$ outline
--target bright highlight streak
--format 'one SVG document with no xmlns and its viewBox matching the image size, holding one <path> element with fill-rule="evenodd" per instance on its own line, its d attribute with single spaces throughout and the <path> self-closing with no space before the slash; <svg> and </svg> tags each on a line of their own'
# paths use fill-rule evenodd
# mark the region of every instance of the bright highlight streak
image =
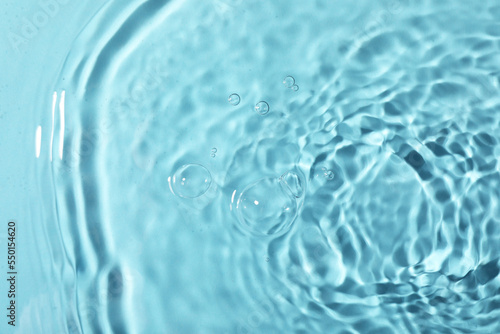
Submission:
<svg viewBox="0 0 500 334">
<path fill-rule="evenodd" d="M 38 159 L 40 155 L 41 146 L 42 130 L 42 129 L 41 125 L 40 127 L 39 125 L 36 130 L 35 142 L 36 156 Z"/>
<path fill-rule="evenodd" d="M 57 96 L 57 92 L 54 92 L 53 94 L 52 113 L 52 125 L 50 143 L 50 150 L 49 154 L 50 158 L 50 161 L 52 161 L 52 152 L 53 146 L 54 128 L 54 123 L 55 111 Z"/>
<path fill-rule="evenodd" d="M 230 206 L 230 210 L 234 209 L 233 208 L 234 199 L 236 194 L 236 190 L 234 190 L 232 194 Z"/>
<path fill-rule="evenodd" d="M 60 105 L 59 103 L 60 117 L 60 124 L 59 143 L 59 154 L 61 161 L 63 158 L 64 139 L 65 123 L 65 91 L 62 91 L 61 96 Z"/>
</svg>

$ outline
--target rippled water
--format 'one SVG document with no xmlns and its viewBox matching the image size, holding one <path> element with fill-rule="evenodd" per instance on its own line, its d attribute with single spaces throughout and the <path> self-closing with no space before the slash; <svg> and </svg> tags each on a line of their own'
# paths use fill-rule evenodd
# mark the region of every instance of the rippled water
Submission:
<svg viewBox="0 0 500 334">
<path fill-rule="evenodd" d="M 54 193 L 58 233 L 48 233 L 55 250 L 50 259 L 64 309 L 62 322 L 68 333 L 381 333 L 500 333 L 500 97 L 500 5 L 495 1 L 342 1 L 171 0 L 106 4 L 81 31 L 69 51 L 52 92 L 44 92 L 54 117 L 42 120 L 43 136 L 51 136 L 50 147 L 42 146 L 40 158 L 47 163 L 37 173 L 51 176 L 49 184 Z"/>
</svg>

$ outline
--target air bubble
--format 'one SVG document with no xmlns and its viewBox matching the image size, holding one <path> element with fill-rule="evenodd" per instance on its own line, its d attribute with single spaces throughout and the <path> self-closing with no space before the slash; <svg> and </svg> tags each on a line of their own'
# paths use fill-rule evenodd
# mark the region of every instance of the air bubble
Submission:
<svg viewBox="0 0 500 334">
<path fill-rule="evenodd" d="M 228 97 L 228 101 L 231 105 L 236 106 L 240 103 L 241 99 L 239 95 L 235 93 L 233 93 Z"/>
<path fill-rule="evenodd" d="M 333 180 L 334 176 L 334 175 L 333 171 L 329 170 L 324 167 L 322 168 L 323 172 L 323 176 L 328 180 Z"/>
<path fill-rule="evenodd" d="M 255 105 L 255 109 L 260 115 L 264 115 L 268 113 L 269 111 L 269 107 L 268 103 L 264 101 L 260 101 Z"/>
<path fill-rule="evenodd" d="M 253 234 L 262 236 L 280 234 L 288 229 L 295 219 L 297 212 L 297 202 L 296 198 L 284 190 L 277 178 L 262 179 L 244 189 L 238 199 L 236 207 L 238 218 L 243 228 Z"/>
<path fill-rule="evenodd" d="M 201 165 L 197 164 L 188 164 L 182 166 L 176 171 L 171 179 L 169 178 L 170 187 L 172 192 L 176 195 L 183 198 L 196 198 L 204 194 L 209 188 L 212 182 L 212 178 L 208 169 Z"/>
<path fill-rule="evenodd" d="M 236 206 L 237 216 L 242 228 L 252 234 L 261 236 L 272 235 L 280 235 L 286 232 L 293 223 L 303 202 L 305 190 L 304 177 L 300 171 L 293 169 L 284 173 L 278 178 L 268 178 L 262 179 L 246 187 L 241 193 L 237 201 Z"/>
<path fill-rule="evenodd" d="M 298 91 L 299 87 L 299 86 L 295 84 L 290 88 L 294 91 Z"/>
<path fill-rule="evenodd" d="M 292 88 L 293 87 L 295 83 L 295 79 L 291 76 L 286 76 L 283 80 L 283 82 L 284 86 L 288 88 Z"/>
</svg>

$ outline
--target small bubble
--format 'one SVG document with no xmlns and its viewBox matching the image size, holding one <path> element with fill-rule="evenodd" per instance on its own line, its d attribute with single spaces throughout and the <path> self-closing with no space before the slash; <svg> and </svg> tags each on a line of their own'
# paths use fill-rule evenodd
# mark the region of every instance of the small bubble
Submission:
<svg viewBox="0 0 500 334">
<path fill-rule="evenodd" d="M 218 148 L 212 148 L 211 153 L 211 157 L 214 158 L 216 157 L 217 149 Z"/>
<path fill-rule="evenodd" d="M 294 91 L 298 91 L 299 87 L 299 86 L 295 84 L 290 88 Z"/>
<path fill-rule="evenodd" d="M 322 167 L 323 175 L 326 179 L 331 180 L 334 178 L 334 174 L 333 171 L 329 170 L 325 167 Z"/>
<path fill-rule="evenodd" d="M 266 115 L 269 111 L 269 107 L 268 103 L 264 101 L 259 101 L 255 106 L 255 110 L 261 115 Z"/>
<path fill-rule="evenodd" d="M 204 194 L 209 188 L 212 182 L 212 178 L 210 173 L 204 166 L 197 164 L 186 164 L 188 165 L 181 166 L 174 174 L 171 180 L 169 179 L 171 191 L 176 195 L 183 198 L 195 198 Z"/>
<path fill-rule="evenodd" d="M 265 260 L 267 262 L 271 261 L 270 260 L 269 257 L 266 257 Z"/>
<path fill-rule="evenodd" d="M 295 79 L 291 76 L 286 76 L 283 80 L 283 82 L 284 86 L 288 88 L 292 88 L 293 87 L 295 83 Z"/>
<path fill-rule="evenodd" d="M 233 93 L 228 97 L 228 101 L 231 105 L 236 106 L 240 103 L 241 99 L 239 95 L 235 93 Z"/>
</svg>

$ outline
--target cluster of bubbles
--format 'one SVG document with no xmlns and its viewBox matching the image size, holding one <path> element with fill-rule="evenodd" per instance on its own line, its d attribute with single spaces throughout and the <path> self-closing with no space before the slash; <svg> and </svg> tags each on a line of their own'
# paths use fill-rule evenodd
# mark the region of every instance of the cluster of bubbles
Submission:
<svg viewBox="0 0 500 334">
<path fill-rule="evenodd" d="M 261 115 L 266 115 L 269 111 L 269 104 L 265 101 L 260 101 L 254 106 L 255 111 Z M 241 102 L 241 99 L 239 95 L 235 93 L 233 93 L 228 97 L 228 101 L 231 105 L 236 106 Z"/>
<path fill-rule="evenodd" d="M 280 235 L 289 229 L 296 217 L 304 195 L 304 177 L 295 171 L 289 170 L 279 177 L 261 179 L 247 186 L 240 194 L 235 204 L 235 211 L 241 226 L 244 230 L 255 235 Z M 193 163 L 180 166 L 168 180 L 171 191 L 176 196 L 186 199 L 194 199 L 202 196 L 208 191 L 212 184 L 212 177 L 210 171 L 203 165 Z M 266 115 L 270 109 L 269 104 L 265 101 L 259 101 L 253 109 L 260 115 Z M 291 76 L 286 76 L 283 80 L 284 86 L 297 92 L 298 87 L 295 83 L 295 79 Z M 232 93 L 228 98 L 229 104 L 236 106 L 240 104 L 242 98 L 236 93 Z M 323 168 L 324 176 L 328 179 L 333 179 L 333 173 Z M 214 147 L 211 151 L 211 157 L 215 158 L 218 149 Z"/>
<path fill-rule="evenodd" d="M 261 179 L 245 187 L 236 200 L 233 196 L 231 206 L 235 208 L 235 212 L 241 229 L 253 235 L 261 236 L 280 235 L 284 233 L 289 229 L 296 218 L 304 195 L 304 177 L 298 172 L 290 170 L 278 177 Z M 212 176 L 207 168 L 199 164 L 190 163 L 179 167 L 168 180 L 171 191 L 174 195 L 184 199 L 193 199 L 203 196 L 212 185 Z"/>
<path fill-rule="evenodd" d="M 285 87 L 293 90 L 296 91 L 300 88 L 299 87 L 296 83 L 295 85 L 295 81 L 294 77 L 290 76 L 287 76 L 283 79 L 283 83 Z"/>
<path fill-rule="evenodd" d="M 266 115 L 269 111 L 269 104 L 265 101 L 260 101 L 255 105 L 254 110 L 261 115 Z M 296 83 L 295 85 L 295 79 L 291 76 L 287 76 L 283 79 L 283 83 L 286 87 L 296 91 L 300 88 L 299 87 Z M 228 98 L 228 102 L 232 105 L 235 106 L 239 105 L 241 101 L 241 97 L 236 93 L 232 93 Z"/>
<path fill-rule="evenodd" d="M 322 168 L 323 174 L 323 175 L 326 179 L 331 180 L 334 178 L 334 175 L 333 171 L 329 170 L 325 167 Z"/>
</svg>

